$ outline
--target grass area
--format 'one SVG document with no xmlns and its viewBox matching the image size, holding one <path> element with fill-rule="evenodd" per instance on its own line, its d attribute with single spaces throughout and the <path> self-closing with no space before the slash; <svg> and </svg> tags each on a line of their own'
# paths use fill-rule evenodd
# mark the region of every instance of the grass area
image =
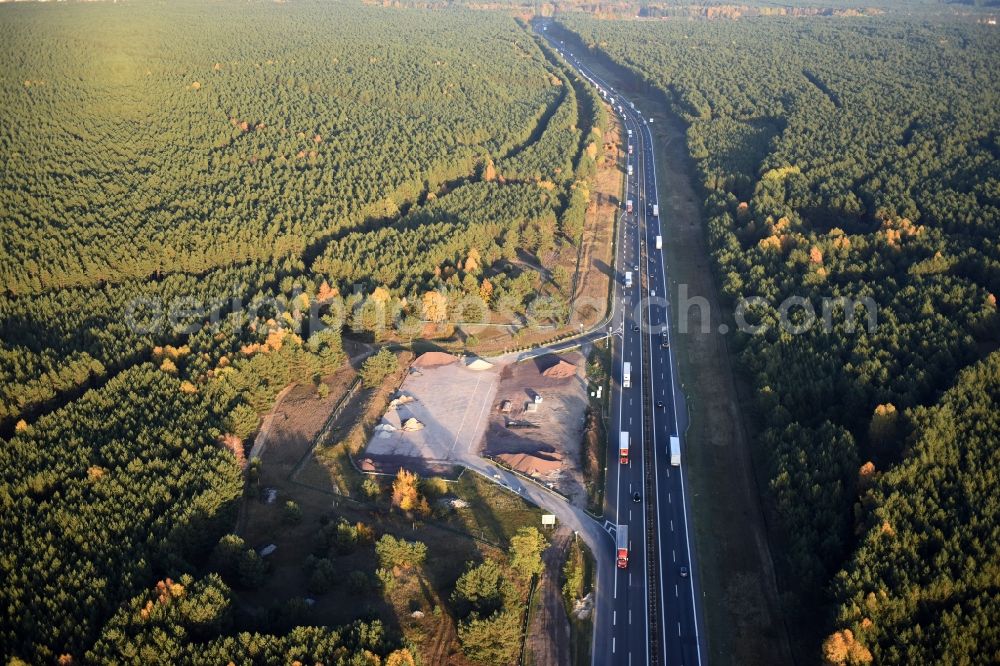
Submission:
<svg viewBox="0 0 1000 666">
<path fill-rule="evenodd" d="M 510 538 L 522 527 L 529 526 L 540 527 L 542 510 L 529 503 L 518 496 L 485 479 L 477 473 L 466 471 L 456 483 L 452 484 L 449 489 L 455 496 L 469 503 L 467 507 L 454 509 L 447 521 L 458 528 L 492 543 L 506 546 Z"/>
</svg>

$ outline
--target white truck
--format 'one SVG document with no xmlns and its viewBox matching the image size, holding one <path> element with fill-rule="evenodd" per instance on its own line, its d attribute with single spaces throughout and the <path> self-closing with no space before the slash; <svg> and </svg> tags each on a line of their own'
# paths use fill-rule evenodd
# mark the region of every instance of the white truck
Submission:
<svg viewBox="0 0 1000 666">
<path fill-rule="evenodd" d="M 661 348 L 669 348 L 669 338 L 666 325 L 661 327 Z"/>
<path fill-rule="evenodd" d="M 618 525 L 616 528 L 616 555 L 617 567 L 621 569 L 627 568 L 628 564 L 629 548 L 628 529 L 628 525 Z"/>
<path fill-rule="evenodd" d="M 653 204 L 653 215 L 654 217 L 658 217 L 659 210 L 658 205 L 659 204 Z"/>
<path fill-rule="evenodd" d="M 630 164 L 628 166 L 628 176 L 630 176 L 630 178 L 633 174 L 633 166 L 634 165 Z"/>
<path fill-rule="evenodd" d="M 632 144 L 629 144 L 628 149 L 628 153 L 630 156 L 633 155 L 633 148 Z"/>
<path fill-rule="evenodd" d="M 678 436 L 670 436 L 670 464 L 673 466 L 680 466 L 681 462 L 680 443 Z"/>
<path fill-rule="evenodd" d="M 625 271 L 624 284 L 626 288 L 632 288 L 632 271 Z"/>
<path fill-rule="evenodd" d="M 633 212 L 633 201 L 630 199 L 626 201 L 626 212 L 630 214 Z M 630 168 L 630 176 L 631 174 L 631 166 Z"/>
<path fill-rule="evenodd" d="M 621 431 L 620 434 L 619 450 L 620 464 L 625 465 L 629 464 L 629 446 L 630 444 L 629 433 L 625 431 Z"/>
<path fill-rule="evenodd" d="M 628 136 L 630 139 L 632 136 L 632 130 L 630 129 L 627 130 Z"/>
<path fill-rule="evenodd" d="M 656 249 L 662 249 L 662 236 L 657 234 L 656 239 Z"/>
<path fill-rule="evenodd" d="M 630 388 L 631 384 L 630 378 L 631 372 L 631 366 L 630 362 L 624 362 L 623 367 L 623 388 Z"/>
</svg>

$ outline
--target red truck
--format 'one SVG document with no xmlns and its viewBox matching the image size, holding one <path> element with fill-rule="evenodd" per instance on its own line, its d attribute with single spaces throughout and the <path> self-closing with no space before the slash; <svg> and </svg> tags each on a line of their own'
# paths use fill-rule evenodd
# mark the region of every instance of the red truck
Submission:
<svg viewBox="0 0 1000 666">
<path fill-rule="evenodd" d="M 617 551 L 617 567 L 623 569 L 627 568 L 629 551 L 628 529 L 628 525 L 618 525 L 616 529 Z"/>
</svg>

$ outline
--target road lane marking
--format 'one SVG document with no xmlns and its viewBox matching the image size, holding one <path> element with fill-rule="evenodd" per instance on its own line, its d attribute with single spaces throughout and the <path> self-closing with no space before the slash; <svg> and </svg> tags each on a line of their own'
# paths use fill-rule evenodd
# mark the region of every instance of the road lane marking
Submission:
<svg viewBox="0 0 1000 666">
<path fill-rule="evenodd" d="M 613 610 L 613 625 L 616 625 L 617 613 L 616 609 L 614 612 Z"/>
<path fill-rule="evenodd" d="M 672 518 L 670 521 L 671 531 L 674 531 L 674 526 Z"/>
<path fill-rule="evenodd" d="M 674 549 L 672 549 L 673 560 L 676 564 L 676 550 Z"/>
<path fill-rule="evenodd" d="M 679 636 L 680 638 L 681 634 L 681 625 L 679 621 L 677 624 L 678 637 Z"/>
<path fill-rule="evenodd" d="M 678 598 L 679 598 L 679 587 L 676 583 L 675 585 L 675 597 Z"/>
</svg>

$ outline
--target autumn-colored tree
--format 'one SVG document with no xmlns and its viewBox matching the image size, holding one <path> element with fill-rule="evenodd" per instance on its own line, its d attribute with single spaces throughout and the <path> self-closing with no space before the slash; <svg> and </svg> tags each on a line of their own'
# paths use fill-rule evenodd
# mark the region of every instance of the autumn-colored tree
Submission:
<svg viewBox="0 0 1000 666">
<path fill-rule="evenodd" d="M 849 628 L 832 634 L 824 641 L 822 649 L 824 663 L 830 666 L 861 666 L 871 663 L 873 659 L 871 652 L 862 644 L 856 640 L 853 633 Z"/>
<path fill-rule="evenodd" d="M 419 478 L 416 474 L 400 468 L 392 485 L 392 505 L 404 511 L 412 511 L 418 507 L 420 498 L 418 486 Z"/>
<path fill-rule="evenodd" d="M 898 413 L 895 406 L 891 403 L 877 405 L 869 426 L 869 440 L 873 445 L 880 446 L 888 444 L 895 440 L 897 432 Z"/>
<path fill-rule="evenodd" d="M 387 666 L 415 666 L 415 661 L 412 655 L 408 649 L 401 649 L 393 652 L 386 656 L 384 664 Z"/>
<path fill-rule="evenodd" d="M 493 284 L 489 280 L 484 278 L 484 279 L 479 288 L 479 294 L 484 303 L 489 304 L 493 294 Z"/>
<path fill-rule="evenodd" d="M 479 270 L 481 261 L 481 256 L 478 250 L 474 247 L 469 250 L 466 260 L 464 263 L 464 270 L 467 272 L 474 272 Z"/>
<path fill-rule="evenodd" d="M 429 291 L 424 293 L 422 298 L 423 314 L 424 319 L 432 322 L 439 323 L 447 320 L 448 306 L 448 300 L 446 295 L 437 291 Z"/>
</svg>

